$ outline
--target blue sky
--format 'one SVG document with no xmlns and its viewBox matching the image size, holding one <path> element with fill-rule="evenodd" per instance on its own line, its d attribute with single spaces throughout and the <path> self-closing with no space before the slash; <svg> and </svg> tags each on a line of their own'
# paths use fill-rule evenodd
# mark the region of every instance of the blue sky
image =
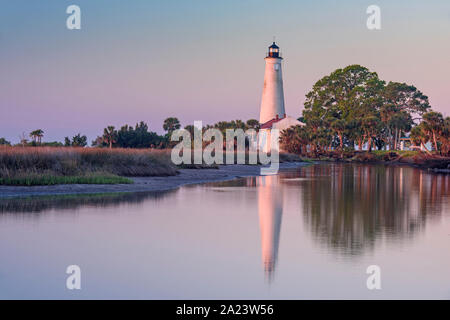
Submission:
<svg viewBox="0 0 450 320">
<path fill-rule="evenodd" d="M 0 119 L 0 136 L 16 142 L 20 133 L 42 128 L 45 132 L 45 140 L 60 140 L 80 132 L 92 140 L 108 125 L 133 124 L 142 120 L 148 122 L 152 130 L 162 133 L 162 122 L 166 117 L 177 116 L 184 126 L 196 120 L 210 123 L 222 120 L 258 118 L 266 49 L 275 35 L 285 58 L 283 68 L 287 114 L 296 117 L 300 115 L 305 95 L 318 79 L 338 68 L 357 63 L 377 72 L 382 79 L 413 84 L 429 96 L 434 109 L 450 116 L 450 99 L 448 95 L 450 64 L 450 1 L 355 1 L 274 1 L 252 0 L 248 1 L 188 0 L 183 1 L 105 0 L 74 1 L 56 0 L 38 1 L 3 1 L 0 16 L 0 107 L 3 115 Z M 372 32 L 366 28 L 366 7 L 375 3 L 381 7 L 382 30 Z M 80 5 L 82 14 L 82 30 L 66 29 L 66 7 L 72 4 Z"/>
</svg>

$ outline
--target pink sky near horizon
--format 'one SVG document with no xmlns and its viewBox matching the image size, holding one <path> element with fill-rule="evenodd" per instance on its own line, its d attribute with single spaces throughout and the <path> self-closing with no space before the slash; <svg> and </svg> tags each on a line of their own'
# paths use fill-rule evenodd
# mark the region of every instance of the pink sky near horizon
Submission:
<svg viewBox="0 0 450 320">
<path fill-rule="evenodd" d="M 0 45 L 2 49 L 0 64 L 0 104 L 3 115 L 0 119 L 0 136 L 17 143 L 21 134 L 41 127 L 45 132 L 45 141 L 62 140 L 79 132 L 88 136 L 90 142 L 108 125 L 134 124 L 142 120 L 148 123 L 151 130 L 162 133 L 162 121 L 169 116 L 178 117 L 183 126 L 198 120 L 209 123 L 225 120 L 258 118 L 264 71 L 264 57 L 274 35 L 285 59 L 283 69 L 286 109 L 289 116 L 300 117 L 305 95 L 316 81 L 335 70 L 351 64 L 360 64 L 378 73 L 382 80 L 411 83 L 428 96 L 434 109 L 450 117 L 449 75 L 450 71 L 450 2 L 436 0 L 423 3 L 416 1 L 378 1 L 382 14 L 382 31 L 369 31 L 365 25 L 368 1 L 325 1 L 320 4 L 302 1 L 281 1 L 276 3 L 252 0 L 244 2 L 217 2 L 197 1 L 195 5 L 177 1 L 161 2 L 130 1 L 127 6 L 117 1 L 78 2 L 82 10 L 82 31 L 70 31 L 65 28 L 65 9 L 70 1 L 41 6 L 20 1 L 8 3 L 0 14 Z"/>
</svg>

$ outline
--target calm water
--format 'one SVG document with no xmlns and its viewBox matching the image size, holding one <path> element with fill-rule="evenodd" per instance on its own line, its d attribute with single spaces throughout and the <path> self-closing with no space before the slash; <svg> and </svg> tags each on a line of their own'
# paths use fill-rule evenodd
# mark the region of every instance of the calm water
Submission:
<svg viewBox="0 0 450 320">
<path fill-rule="evenodd" d="M 284 172 L 277 176 L 247 178 L 228 182 L 184 187 L 168 193 L 35 198 L 30 200 L 0 200 L 0 298 L 147 298 L 151 299 L 278 298 L 298 299 L 311 298 L 450 298 L 450 176 L 431 174 L 411 168 L 358 165 L 328 165 L 310 166 Z M 82 274 L 82 290 L 66 290 L 66 267 L 73 264 L 80 265 Z M 369 291 L 366 286 L 366 267 L 374 264 L 381 267 L 381 290 Z"/>
</svg>

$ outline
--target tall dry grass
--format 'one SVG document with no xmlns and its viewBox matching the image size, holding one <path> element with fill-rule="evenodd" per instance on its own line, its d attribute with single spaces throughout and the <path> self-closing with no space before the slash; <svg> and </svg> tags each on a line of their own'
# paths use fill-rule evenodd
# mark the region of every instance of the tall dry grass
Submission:
<svg viewBox="0 0 450 320">
<path fill-rule="evenodd" d="M 260 165 L 264 164 L 266 160 L 262 159 L 259 152 L 250 151 L 248 150 L 242 151 L 236 150 L 229 152 L 224 150 L 222 154 L 222 160 L 221 164 L 239 164 L 237 159 L 245 159 L 243 164 L 250 165 Z M 276 162 L 302 162 L 305 160 L 297 154 L 288 153 L 283 151 L 279 153 L 278 160 L 276 157 L 272 158 L 267 154 L 271 161 Z M 218 164 L 207 165 L 203 160 L 202 164 L 195 164 L 194 160 L 194 150 L 192 150 L 191 155 L 191 164 L 185 164 L 179 165 L 180 168 L 187 169 L 199 169 L 218 168 Z M 228 163 L 227 156 L 231 153 L 233 160 Z"/>
<path fill-rule="evenodd" d="M 95 173 L 110 174 L 122 176 L 167 176 L 176 174 L 176 169 L 170 159 L 170 153 L 164 150 L 111 149 L 64 147 L 20 147 L 0 146 L 0 178 L 7 178 L 30 175 L 41 174 L 60 176 L 75 176 Z"/>
</svg>

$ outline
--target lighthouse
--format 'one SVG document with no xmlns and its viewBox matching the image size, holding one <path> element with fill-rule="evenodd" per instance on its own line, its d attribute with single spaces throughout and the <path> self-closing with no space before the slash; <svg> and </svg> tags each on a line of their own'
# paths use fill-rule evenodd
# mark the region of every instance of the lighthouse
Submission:
<svg viewBox="0 0 450 320">
<path fill-rule="evenodd" d="M 268 48 L 268 52 L 265 58 L 265 70 L 264 83 L 261 103 L 260 116 L 260 123 L 263 124 L 275 119 L 281 119 L 285 117 L 284 93 L 283 90 L 282 67 L 281 63 L 282 59 L 279 47 L 274 43 Z"/>
<path fill-rule="evenodd" d="M 284 98 L 282 72 L 282 68 L 281 64 L 282 60 L 279 47 L 274 43 L 269 47 L 267 55 L 265 58 L 265 69 L 264 84 L 261 103 L 260 114 L 260 134 L 257 147 L 265 152 L 269 152 L 274 149 L 279 150 L 278 141 L 274 144 L 271 142 L 272 138 L 276 140 L 276 135 L 271 135 L 273 134 L 272 130 L 275 129 L 279 132 L 293 126 L 301 126 L 304 124 L 292 117 L 286 116 Z"/>
</svg>

